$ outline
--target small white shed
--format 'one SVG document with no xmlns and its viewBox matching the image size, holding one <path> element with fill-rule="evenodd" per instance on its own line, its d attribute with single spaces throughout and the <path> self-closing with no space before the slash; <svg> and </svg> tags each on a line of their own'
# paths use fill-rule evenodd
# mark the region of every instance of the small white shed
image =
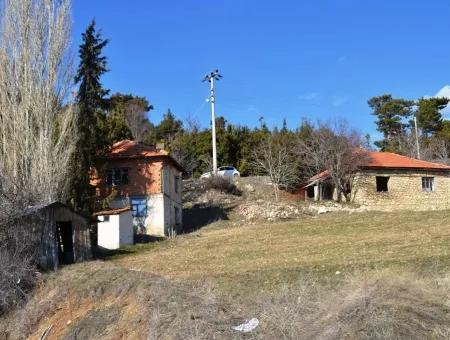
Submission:
<svg viewBox="0 0 450 340">
<path fill-rule="evenodd" d="M 107 249 L 117 249 L 125 245 L 130 245 L 134 244 L 134 231 L 131 207 L 124 207 L 126 208 L 111 209 L 98 212 L 93 215 L 98 216 L 97 233 L 97 242 L 98 246 Z"/>
</svg>

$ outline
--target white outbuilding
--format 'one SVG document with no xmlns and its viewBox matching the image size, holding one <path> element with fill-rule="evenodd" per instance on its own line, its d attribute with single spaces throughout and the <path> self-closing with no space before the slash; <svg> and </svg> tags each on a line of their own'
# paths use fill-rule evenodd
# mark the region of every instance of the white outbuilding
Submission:
<svg viewBox="0 0 450 340">
<path fill-rule="evenodd" d="M 110 209 L 98 212 L 94 214 L 98 218 L 97 231 L 97 242 L 98 246 L 107 249 L 117 249 L 125 245 L 130 245 L 134 244 L 134 230 L 132 212 L 131 207 L 124 207 L 126 208 Z"/>
</svg>

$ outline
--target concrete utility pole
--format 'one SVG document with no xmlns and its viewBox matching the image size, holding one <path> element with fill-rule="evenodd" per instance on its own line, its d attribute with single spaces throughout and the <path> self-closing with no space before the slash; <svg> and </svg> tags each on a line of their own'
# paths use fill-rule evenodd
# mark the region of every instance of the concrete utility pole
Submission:
<svg viewBox="0 0 450 340">
<path fill-rule="evenodd" d="M 217 175 L 217 151 L 216 140 L 215 117 L 215 97 L 214 80 L 220 80 L 222 77 L 217 69 L 216 70 L 208 74 L 204 77 L 203 82 L 208 81 L 210 84 L 210 95 L 208 99 L 211 104 L 211 109 L 212 131 L 212 139 L 213 169 L 213 173 Z"/>
</svg>

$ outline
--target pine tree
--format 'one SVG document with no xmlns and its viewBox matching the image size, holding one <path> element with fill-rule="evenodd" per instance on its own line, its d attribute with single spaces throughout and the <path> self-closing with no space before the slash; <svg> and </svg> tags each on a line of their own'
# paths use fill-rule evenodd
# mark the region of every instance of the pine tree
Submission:
<svg viewBox="0 0 450 340">
<path fill-rule="evenodd" d="M 405 134 L 405 130 L 407 126 L 404 120 L 411 115 L 412 111 L 413 102 L 409 100 L 393 98 L 389 93 L 381 96 L 371 98 L 368 102 L 368 104 L 373 110 L 372 114 L 377 117 L 377 130 L 383 133 L 384 139 L 374 143 L 383 151 L 392 151 L 397 152 L 401 151 L 400 148 L 401 140 Z"/>
<path fill-rule="evenodd" d="M 79 112 L 79 130 L 80 132 L 77 151 L 74 161 L 77 171 L 72 187 L 72 202 L 75 208 L 84 211 L 90 211 L 92 206 L 92 200 L 94 196 L 93 190 L 90 185 L 89 171 L 94 164 L 96 157 L 104 151 L 108 147 L 106 132 L 106 116 L 104 110 L 106 107 L 106 102 L 105 97 L 109 91 L 103 88 L 100 79 L 103 74 L 108 71 L 106 65 L 106 57 L 102 55 L 102 51 L 109 41 L 101 38 L 100 33 L 96 31 L 95 22 L 93 20 L 82 35 L 83 41 L 79 48 L 79 53 L 80 63 L 75 78 L 75 82 L 79 84 L 79 90 L 76 98 L 76 102 Z"/>
<path fill-rule="evenodd" d="M 156 127 L 156 135 L 157 141 L 162 141 L 167 144 L 170 144 L 178 133 L 181 133 L 183 130 L 183 125 L 182 121 L 177 119 L 169 108 L 168 111 L 164 114 L 163 118 L 160 123 Z"/>
<path fill-rule="evenodd" d="M 442 128 L 442 116 L 440 112 L 443 108 L 445 108 L 449 101 L 449 99 L 445 98 L 420 98 L 417 105 L 418 107 L 416 113 L 418 123 L 418 127 L 421 129 L 425 136 L 434 135 L 438 133 Z"/>
</svg>

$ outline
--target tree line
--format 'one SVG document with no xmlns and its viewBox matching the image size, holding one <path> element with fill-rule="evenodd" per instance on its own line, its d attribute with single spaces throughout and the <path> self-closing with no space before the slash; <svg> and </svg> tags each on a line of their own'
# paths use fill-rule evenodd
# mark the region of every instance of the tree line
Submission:
<svg viewBox="0 0 450 340">
<path fill-rule="evenodd" d="M 297 128 L 291 130 L 284 119 L 282 126 L 269 129 L 261 116 L 258 126 L 253 128 L 229 123 L 223 116 L 216 119 L 218 165 L 234 165 L 243 176 L 261 174 L 273 176 L 272 181 L 278 183 L 277 187 L 291 188 L 303 183 L 313 174 L 335 166 L 328 161 L 319 161 L 319 157 L 336 161 L 337 150 L 322 144 L 331 142 L 345 149 L 360 147 L 371 149 L 375 146 L 384 151 L 389 151 L 417 158 L 419 150 L 421 159 L 445 162 L 449 160 L 450 130 L 450 121 L 443 118 L 441 112 L 450 100 L 446 98 L 421 98 L 414 100 L 395 98 L 388 93 L 367 100 L 377 127 L 383 138 L 372 143 L 370 135 L 362 136 L 354 130 L 345 127 L 343 123 L 312 123 L 304 118 Z M 153 105 L 144 97 L 118 93 L 109 96 L 109 91 L 103 88 L 100 79 L 107 70 L 106 57 L 101 53 L 109 40 L 103 39 L 92 21 L 83 36 L 83 42 L 79 50 L 80 63 L 75 80 L 80 85 L 76 102 L 80 116 L 80 136 L 74 166 L 79 168 L 79 177 L 74 179 L 72 201 L 75 206 L 86 210 L 93 194 L 89 184 L 88 170 L 94 164 L 97 157 L 108 149 L 113 143 L 123 139 L 131 139 L 150 145 L 162 144 L 185 169 L 185 176 L 199 176 L 202 172 L 211 171 L 211 128 L 201 128 L 199 123 L 192 118 L 181 121 L 169 108 L 158 124 L 153 124 L 148 118 Z M 347 169 L 340 169 L 334 180 L 337 188 L 345 194 L 348 190 L 344 173 L 349 171 L 352 166 Z M 418 132 L 416 137 L 414 118 L 416 116 Z M 353 157 L 350 152 L 344 155 L 349 159 Z M 273 165 L 277 160 L 279 166 L 276 170 Z M 420 142 L 418 151 L 416 139 Z"/>
</svg>

